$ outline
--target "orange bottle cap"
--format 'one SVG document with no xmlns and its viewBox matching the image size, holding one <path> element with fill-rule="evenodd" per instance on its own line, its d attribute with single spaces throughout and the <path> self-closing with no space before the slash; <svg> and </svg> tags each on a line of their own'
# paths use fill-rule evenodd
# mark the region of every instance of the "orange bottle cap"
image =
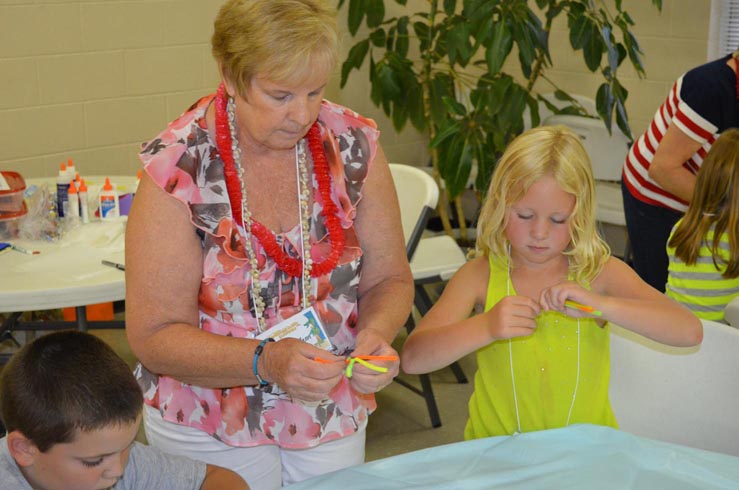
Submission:
<svg viewBox="0 0 739 490">
<path fill-rule="evenodd" d="M 68 167 L 72 167 L 74 166 L 73 161 L 71 158 L 69 158 L 67 164 Z"/>
<path fill-rule="evenodd" d="M 69 186 L 68 190 L 68 194 L 75 194 L 77 193 L 77 189 L 75 184 L 73 181 Z"/>
<path fill-rule="evenodd" d="M 112 190 L 113 188 L 110 182 L 109 177 L 106 177 L 104 187 L 103 185 L 103 190 L 108 191 Z"/>
<path fill-rule="evenodd" d="M 63 161 L 60 165 L 60 170 L 62 171 L 66 171 L 66 165 Z"/>
<path fill-rule="evenodd" d="M 85 182 L 84 179 L 80 179 L 79 192 L 87 192 L 87 187 Z"/>
</svg>

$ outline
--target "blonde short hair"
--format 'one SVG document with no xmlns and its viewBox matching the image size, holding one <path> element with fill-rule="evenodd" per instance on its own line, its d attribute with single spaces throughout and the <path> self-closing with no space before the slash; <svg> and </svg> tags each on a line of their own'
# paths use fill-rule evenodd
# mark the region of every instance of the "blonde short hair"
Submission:
<svg viewBox="0 0 739 490">
<path fill-rule="evenodd" d="M 597 232 L 595 218 L 595 193 L 591 162 L 578 136 L 571 130 L 563 126 L 541 126 L 525 132 L 513 140 L 504 152 L 495 170 L 478 220 L 477 255 L 509 256 L 505 232 L 508 222 L 508 209 L 522 198 L 531 186 L 545 175 L 552 175 L 563 190 L 575 197 L 575 206 L 569 220 L 571 243 L 565 254 L 570 256 L 570 272 L 578 283 L 588 283 L 599 274 L 610 254 L 610 249 Z"/>
<path fill-rule="evenodd" d="M 322 0 L 228 0 L 221 8 L 214 22 L 214 31 L 211 42 L 213 56 L 220 66 L 224 77 L 235 86 L 240 95 L 245 95 L 247 87 L 255 76 L 262 75 L 277 83 L 298 83 L 314 72 L 324 71 L 328 76 L 334 68 L 338 55 L 338 38 L 335 9 Z"/>
</svg>

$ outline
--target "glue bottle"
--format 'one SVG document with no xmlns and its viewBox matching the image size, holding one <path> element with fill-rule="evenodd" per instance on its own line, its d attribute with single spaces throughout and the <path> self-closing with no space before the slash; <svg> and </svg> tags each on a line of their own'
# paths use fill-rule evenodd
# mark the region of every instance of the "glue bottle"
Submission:
<svg viewBox="0 0 739 490">
<path fill-rule="evenodd" d="M 67 217 L 74 218 L 80 218 L 80 203 L 78 194 L 76 186 L 74 181 L 68 186 L 68 205 L 65 214 Z"/>
<path fill-rule="evenodd" d="M 57 206 L 57 213 L 58 217 L 65 217 L 65 207 L 68 200 L 68 190 L 71 180 L 66 170 L 66 164 L 61 163 L 59 172 L 57 178 L 56 202 Z"/>
<path fill-rule="evenodd" d="M 119 200 L 117 192 L 110 183 L 109 177 L 106 177 L 104 185 L 100 193 L 99 200 L 99 206 L 100 218 L 103 220 L 109 220 L 117 218 L 120 214 L 119 209 Z"/>
<path fill-rule="evenodd" d="M 80 213 L 82 223 L 89 223 L 88 193 L 86 184 L 83 178 L 80 181 L 79 193 Z"/>
<path fill-rule="evenodd" d="M 68 175 L 70 175 L 71 179 L 71 180 L 75 180 L 77 172 L 74 164 L 72 159 L 70 158 L 69 158 L 66 166 Z"/>
</svg>

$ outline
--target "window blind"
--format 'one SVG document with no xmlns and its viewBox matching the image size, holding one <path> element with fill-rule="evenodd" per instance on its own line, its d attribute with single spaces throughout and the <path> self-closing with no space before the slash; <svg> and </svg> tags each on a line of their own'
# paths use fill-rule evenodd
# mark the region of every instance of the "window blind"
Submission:
<svg viewBox="0 0 739 490">
<path fill-rule="evenodd" d="M 724 0 L 721 3 L 721 13 L 718 20 L 718 37 L 717 41 L 718 47 L 718 56 L 722 56 L 734 52 L 739 46 L 739 0 Z"/>
</svg>

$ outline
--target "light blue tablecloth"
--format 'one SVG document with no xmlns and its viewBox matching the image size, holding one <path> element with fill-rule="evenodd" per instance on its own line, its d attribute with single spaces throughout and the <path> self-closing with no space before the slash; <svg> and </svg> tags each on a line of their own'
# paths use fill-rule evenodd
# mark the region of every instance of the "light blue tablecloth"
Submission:
<svg viewBox="0 0 739 490">
<path fill-rule="evenodd" d="M 291 490 L 321 489 L 364 490 L 417 489 L 436 490 L 499 489 L 641 489 L 650 490 L 715 489 L 739 489 L 739 458 L 638 437 L 615 429 L 590 425 L 574 425 L 566 428 L 468 441 L 430 448 L 371 462 L 318 477 L 290 486 Z"/>
</svg>

